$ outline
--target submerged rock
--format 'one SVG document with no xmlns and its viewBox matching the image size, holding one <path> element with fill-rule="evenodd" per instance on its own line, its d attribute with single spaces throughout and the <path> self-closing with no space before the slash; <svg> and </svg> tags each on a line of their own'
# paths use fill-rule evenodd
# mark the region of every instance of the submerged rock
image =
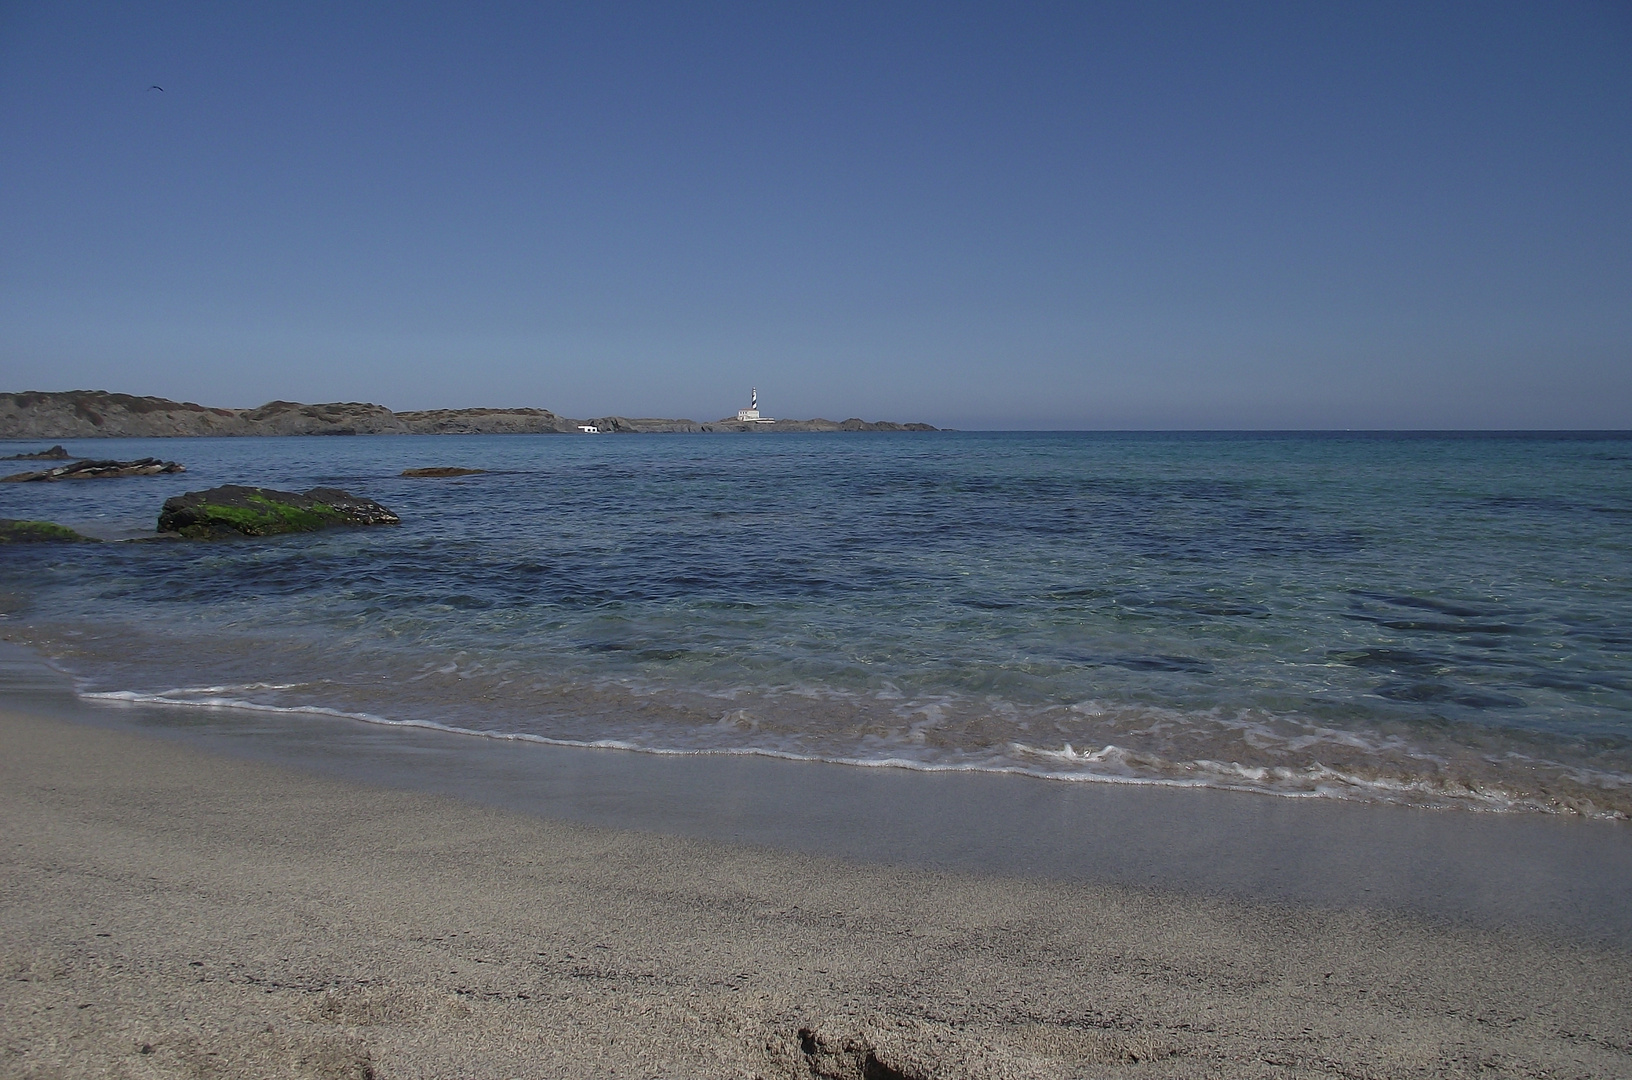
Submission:
<svg viewBox="0 0 1632 1080">
<path fill-rule="evenodd" d="M 473 468 L 455 467 L 424 467 L 404 470 L 400 475 L 404 477 L 415 478 L 444 478 L 483 474 L 486 470 Z"/>
<path fill-rule="evenodd" d="M 299 493 L 235 485 L 226 485 L 204 491 L 192 492 L 166 500 L 159 518 L 158 529 L 197 539 L 239 535 L 258 536 L 311 531 L 334 527 L 350 527 L 401 523 L 397 515 L 374 501 L 338 489 L 318 487 Z"/>
<path fill-rule="evenodd" d="M 30 520 L 0 519 L 0 544 L 25 543 L 60 543 L 83 542 L 93 543 L 100 542 L 95 538 L 85 536 L 63 526 L 50 522 Z"/>
<path fill-rule="evenodd" d="M 45 470 L 18 473 L 0 478 L 0 482 L 52 482 L 65 479 L 110 478 L 185 472 L 185 467 L 175 461 L 168 462 L 152 457 L 127 461 L 105 460 L 85 460 Z"/>
</svg>

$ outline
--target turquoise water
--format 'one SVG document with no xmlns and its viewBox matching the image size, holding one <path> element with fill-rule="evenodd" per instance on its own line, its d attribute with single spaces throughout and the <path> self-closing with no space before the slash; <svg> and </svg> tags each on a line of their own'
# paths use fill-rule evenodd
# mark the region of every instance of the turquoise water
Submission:
<svg viewBox="0 0 1632 1080">
<path fill-rule="evenodd" d="M 221 483 L 343 487 L 396 509 L 401 527 L 252 541 L 0 549 L 1 627 L 74 673 L 86 695 L 284 709 L 649 751 L 772 753 L 874 765 L 1019 771 L 1068 780 L 1189 784 L 1452 807 L 1626 815 L 1632 807 L 1632 439 L 1625 436 L 1228 435 L 935 433 L 906 435 L 398 437 L 77 442 L 69 449 L 97 457 L 165 456 L 187 464 L 183 476 L 0 486 L 0 516 L 48 518 L 115 540 L 151 531 L 164 497 Z M 482 466 L 487 474 L 454 480 L 404 480 L 401 469 L 425 465 Z"/>
</svg>

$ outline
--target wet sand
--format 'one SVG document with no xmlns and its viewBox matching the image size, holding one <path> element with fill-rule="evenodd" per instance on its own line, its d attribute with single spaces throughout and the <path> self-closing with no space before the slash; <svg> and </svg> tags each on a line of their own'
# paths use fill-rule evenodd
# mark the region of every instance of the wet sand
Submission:
<svg viewBox="0 0 1632 1080">
<path fill-rule="evenodd" d="M 77 695 L 71 679 L 30 651 L 0 642 L 0 708 L 158 736 L 206 751 L 386 787 L 433 793 L 538 817 L 907 867 L 1138 888 L 1270 903 L 1409 912 L 1458 923 L 1532 930 L 1632 950 L 1632 832 L 1626 823 L 1531 813 L 1468 813 L 1191 788 L 1103 783 L 1068 783 L 977 771 L 931 773 L 737 755 L 668 755 L 487 739 L 422 728 L 367 723 L 332 715 L 93 699 Z"/>
<path fill-rule="evenodd" d="M 1609 943 L 1372 908 L 1263 901 L 1169 889 L 894 865 L 557 820 L 215 754 L 167 740 L 7 709 L 0 713 L 1 1074 L 24 1077 L 1005 1076 L 1632 1076 L 1632 952 Z"/>
</svg>

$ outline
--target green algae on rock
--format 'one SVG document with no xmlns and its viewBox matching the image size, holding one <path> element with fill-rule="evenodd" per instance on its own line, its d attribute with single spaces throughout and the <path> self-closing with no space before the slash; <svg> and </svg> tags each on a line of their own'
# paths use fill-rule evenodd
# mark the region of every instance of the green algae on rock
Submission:
<svg viewBox="0 0 1632 1080">
<path fill-rule="evenodd" d="M 0 519 L 0 544 L 23 543 L 45 543 L 100 542 L 95 538 L 85 536 L 65 527 L 51 522 L 31 520 Z"/>
<path fill-rule="evenodd" d="M 350 527 L 400 523 L 398 516 L 378 503 L 337 489 L 320 487 L 299 493 L 236 485 L 225 485 L 208 490 L 188 493 L 166 500 L 158 522 L 159 531 L 178 533 L 189 538 L 212 538 L 236 535 L 259 536 L 312 531 L 334 527 Z"/>
</svg>

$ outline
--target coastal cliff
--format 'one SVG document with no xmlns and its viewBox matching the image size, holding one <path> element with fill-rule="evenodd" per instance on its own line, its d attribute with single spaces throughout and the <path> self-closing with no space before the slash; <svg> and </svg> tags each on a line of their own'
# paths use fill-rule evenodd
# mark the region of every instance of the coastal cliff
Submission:
<svg viewBox="0 0 1632 1080">
<path fill-rule="evenodd" d="M 849 420 L 838 422 L 822 419 L 745 423 L 732 419 L 701 423 L 687 419 L 628 418 L 615 416 L 576 420 L 535 408 L 502 409 L 484 408 L 395 412 L 383 406 L 369 403 L 304 404 L 277 400 L 253 409 L 210 408 L 189 402 L 96 391 L 0 393 L 0 438 L 51 438 L 412 434 L 500 434 L 575 433 L 584 424 L 609 433 L 879 431 L 935 431 L 931 425 Z"/>
</svg>

